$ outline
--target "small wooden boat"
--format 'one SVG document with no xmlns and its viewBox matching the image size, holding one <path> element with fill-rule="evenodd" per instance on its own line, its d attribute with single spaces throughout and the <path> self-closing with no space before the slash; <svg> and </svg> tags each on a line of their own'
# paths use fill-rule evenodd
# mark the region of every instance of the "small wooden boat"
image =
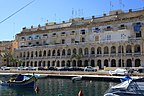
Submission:
<svg viewBox="0 0 144 96">
<path fill-rule="evenodd" d="M 0 85 L 4 86 L 15 87 L 30 87 L 34 88 L 35 86 L 36 80 L 37 80 L 35 76 L 28 77 L 23 75 L 19 75 L 15 78 L 12 78 L 8 81 L 2 81 L 1 80 Z"/>
</svg>

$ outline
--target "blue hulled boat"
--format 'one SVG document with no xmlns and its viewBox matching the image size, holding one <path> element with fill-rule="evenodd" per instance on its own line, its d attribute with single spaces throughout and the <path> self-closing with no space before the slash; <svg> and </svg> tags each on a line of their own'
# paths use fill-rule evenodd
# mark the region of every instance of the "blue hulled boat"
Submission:
<svg viewBox="0 0 144 96">
<path fill-rule="evenodd" d="M 12 78 L 8 81 L 0 81 L 0 85 L 4 86 L 15 87 L 25 87 L 34 88 L 35 86 L 36 80 L 37 80 L 35 76 L 28 77 L 24 75 L 20 75 L 22 74 L 18 75 L 16 78 Z"/>
</svg>

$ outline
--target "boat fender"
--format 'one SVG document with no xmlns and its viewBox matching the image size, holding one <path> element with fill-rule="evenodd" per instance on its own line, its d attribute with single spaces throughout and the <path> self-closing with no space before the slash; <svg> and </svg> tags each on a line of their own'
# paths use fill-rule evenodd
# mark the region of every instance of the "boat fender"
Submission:
<svg viewBox="0 0 144 96">
<path fill-rule="evenodd" d="M 83 93 L 81 89 L 78 94 L 78 96 L 83 96 Z"/>
<path fill-rule="evenodd" d="M 39 87 L 37 85 L 35 88 L 35 92 L 38 93 L 39 91 Z"/>
</svg>

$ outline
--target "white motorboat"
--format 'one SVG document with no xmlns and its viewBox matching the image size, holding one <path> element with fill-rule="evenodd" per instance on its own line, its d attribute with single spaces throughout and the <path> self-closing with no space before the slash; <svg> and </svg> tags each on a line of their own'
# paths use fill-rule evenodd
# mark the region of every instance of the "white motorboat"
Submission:
<svg viewBox="0 0 144 96">
<path fill-rule="evenodd" d="M 82 78 L 82 76 L 78 76 L 76 77 L 72 77 L 72 81 L 74 82 L 75 81 L 80 81 Z"/>
<path fill-rule="evenodd" d="M 117 85 L 112 87 L 108 90 L 104 96 L 144 96 L 144 78 L 138 78 L 140 79 L 127 80 Z"/>
</svg>

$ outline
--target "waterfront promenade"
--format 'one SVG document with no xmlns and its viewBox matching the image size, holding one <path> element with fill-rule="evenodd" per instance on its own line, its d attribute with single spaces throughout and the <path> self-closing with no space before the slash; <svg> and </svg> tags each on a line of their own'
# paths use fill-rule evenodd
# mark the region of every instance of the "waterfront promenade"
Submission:
<svg viewBox="0 0 144 96">
<path fill-rule="evenodd" d="M 47 76 L 49 79 L 49 77 L 52 78 L 65 78 L 69 79 L 76 76 L 82 76 L 84 80 L 85 79 L 92 80 L 109 81 L 120 81 L 120 78 L 122 78 L 125 76 L 111 76 L 108 71 L 100 70 L 96 72 L 92 72 L 78 71 L 37 71 L 21 70 L 0 70 L 0 75 L 5 75 L 20 74 L 34 74 L 32 73 L 37 74 L 39 74 Z M 143 77 L 144 75 L 143 73 L 135 73 L 131 75 L 133 77 L 131 78 L 136 78 Z"/>
</svg>

